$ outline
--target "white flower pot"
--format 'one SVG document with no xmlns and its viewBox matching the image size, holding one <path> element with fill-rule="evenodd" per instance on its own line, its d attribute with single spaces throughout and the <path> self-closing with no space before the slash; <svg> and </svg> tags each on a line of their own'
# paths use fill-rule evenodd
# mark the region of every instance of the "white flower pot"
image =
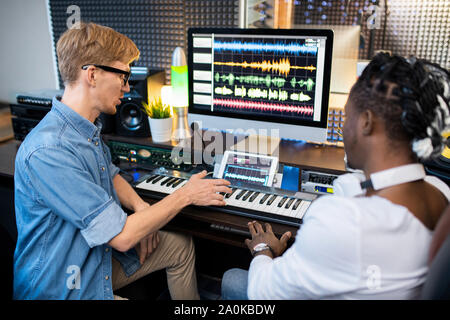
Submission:
<svg viewBox="0 0 450 320">
<path fill-rule="evenodd" d="M 168 118 L 158 119 L 154 119 L 149 117 L 149 123 L 150 127 L 151 135 L 153 142 L 165 142 L 171 140 L 172 128 L 172 117 Z"/>
</svg>

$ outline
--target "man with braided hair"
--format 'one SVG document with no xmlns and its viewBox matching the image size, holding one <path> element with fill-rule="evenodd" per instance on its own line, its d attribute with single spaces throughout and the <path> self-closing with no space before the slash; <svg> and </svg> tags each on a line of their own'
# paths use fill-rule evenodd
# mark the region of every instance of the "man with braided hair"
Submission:
<svg viewBox="0 0 450 320">
<path fill-rule="evenodd" d="M 292 246 L 284 253 L 290 233 L 286 233 L 278 240 L 267 223 L 264 228 L 257 222 L 248 223 L 252 239 L 245 242 L 254 255 L 248 272 L 240 269 L 231 269 L 225 273 L 222 282 L 222 295 L 224 299 L 411 299 L 418 297 L 428 271 L 427 264 L 428 253 L 434 229 L 450 198 L 450 190 L 446 184 L 434 177 L 426 176 L 421 161 L 438 156 L 442 151 L 446 142 L 442 134 L 450 129 L 449 98 L 449 73 L 437 65 L 419 59 L 377 54 L 351 89 L 345 108 L 346 118 L 343 130 L 344 142 L 348 167 L 364 171 L 364 175 L 346 174 L 336 179 L 335 192 L 341 190 L 339 195 L 329 195 L 321 197 L 313 202 L 305 216 L 301 227 Z"/>
</svg>

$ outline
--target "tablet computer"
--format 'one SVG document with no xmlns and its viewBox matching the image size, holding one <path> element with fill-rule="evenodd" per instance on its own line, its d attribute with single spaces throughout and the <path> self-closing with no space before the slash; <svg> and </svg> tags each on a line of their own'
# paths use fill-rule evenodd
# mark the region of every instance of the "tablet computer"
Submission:
<svg viewBox="0 0 450 320">
<path fill-rule="evenodd" d="M 225 151 L 218 173 L 218 177 L 230 181 L 232 185 L 243 183 L 264 186 L 272 186 L 275 174 L 276 174 L 278 166 L 278 157 L 255 154 L 251 153 L 232 151 Z"/>
</svg>

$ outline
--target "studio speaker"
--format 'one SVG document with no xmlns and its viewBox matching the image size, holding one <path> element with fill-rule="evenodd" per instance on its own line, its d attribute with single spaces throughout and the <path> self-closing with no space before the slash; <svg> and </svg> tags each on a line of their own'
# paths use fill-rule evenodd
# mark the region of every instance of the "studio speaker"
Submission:
<svg viewBox="0 0 450 320">
<path fill-rule="evenodd" d="M 143 137 L 150 137 L 150 131 L 148 117 L 141 102 L 146 102 L 157 93 L 159 94 L 161 88 L 164 84 L 165 79 L 164 75 L 164 71 L 158 70 L 148 70 L 147 68 L 131 67 L 131 76 L 129 82 L 131 92 L 125 93 L 124 98 L 121 99 L 122 103 L 117 106 L 117 110 L 115 118 L 115 133 L 122 136 Z"/>
<path fill-rule="evenodd" d="M 141 99 L 129 97 L 122 98 L 122 102 L 117 108 L 117 112 L 115 117 L 116 123 L 116 134 L 122 136 L 145 137 L 149 137 L 150 135 L 148 117 L 145 112 L 142 105 Z"/>
</svg>

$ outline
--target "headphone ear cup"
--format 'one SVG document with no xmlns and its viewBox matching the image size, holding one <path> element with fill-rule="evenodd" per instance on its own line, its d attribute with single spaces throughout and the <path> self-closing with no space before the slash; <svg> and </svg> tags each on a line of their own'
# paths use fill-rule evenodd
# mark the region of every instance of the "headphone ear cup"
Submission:
<svg viewBox="0 0 450 320">
<path fill-rule="evenodd" d="M 365 181 L 365 176 L 360 173 L 347 173 L 340 176 L 333 181 L 333 190 L 334 194 L 338 196 L 353 197 L 365 194 L 365 190 L 361 188 L 361 182 Z"/>
</svg>

